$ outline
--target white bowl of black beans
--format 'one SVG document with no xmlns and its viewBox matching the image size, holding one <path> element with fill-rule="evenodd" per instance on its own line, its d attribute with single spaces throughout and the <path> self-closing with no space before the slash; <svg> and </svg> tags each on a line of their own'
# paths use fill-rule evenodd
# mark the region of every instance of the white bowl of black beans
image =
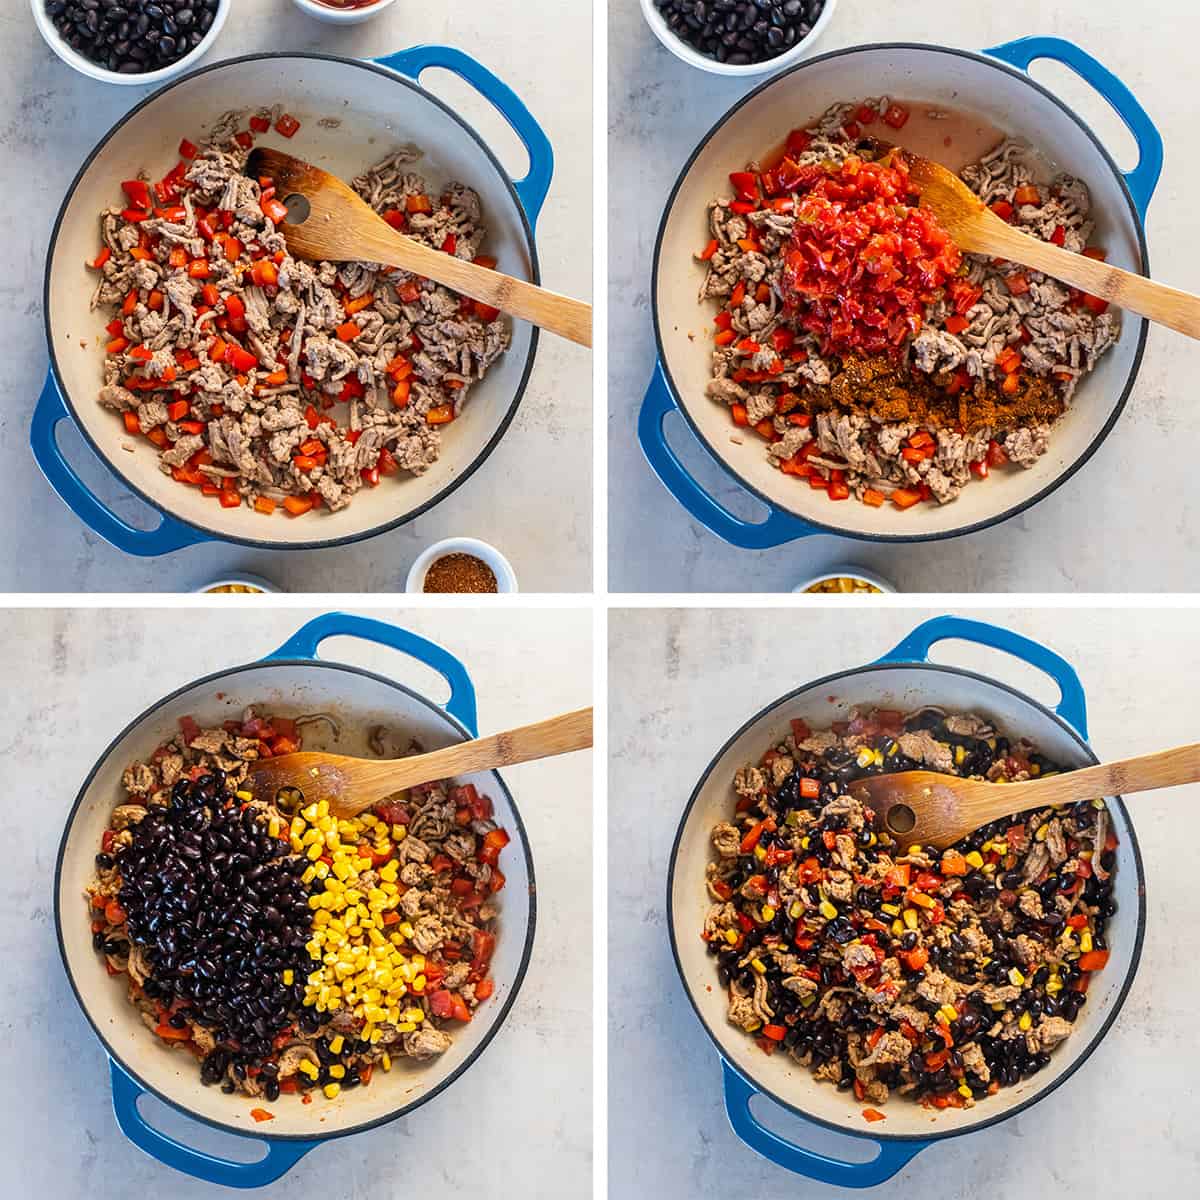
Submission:
<svg viewBox="0 0 1200 1200">
<path fill-rule="evenodd" d="M 733 76 L 753 76 L 779 70 L 807 56 L 832 18 L 838 0 L 640 0 L 647 23 L 664 46 L 683 61 L 708 72 Z"/>
<path fill-rule="evenodd" d="M 222 30 L 233 0 L 31 0 L 35 22 L 45 41 L 60 59 L 81 73 L 96 80 L 125 85 L 158 84 L 188 71 L 211 47 Z"/>
</svg>

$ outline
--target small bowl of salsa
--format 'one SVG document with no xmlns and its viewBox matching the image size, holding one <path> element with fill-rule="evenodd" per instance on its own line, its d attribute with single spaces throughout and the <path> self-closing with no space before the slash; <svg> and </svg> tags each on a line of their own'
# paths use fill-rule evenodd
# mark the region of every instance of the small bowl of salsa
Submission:
<svg viewBox="0 0 1200 1200">
<path fill-rule="evenodd" d="M 303 12 L 321 21 L 332 24 L 350 25 L 365 21 L 377 15 L 392 4 L 395 0 L 293 0 L 296 6 Z"/>
</svg>

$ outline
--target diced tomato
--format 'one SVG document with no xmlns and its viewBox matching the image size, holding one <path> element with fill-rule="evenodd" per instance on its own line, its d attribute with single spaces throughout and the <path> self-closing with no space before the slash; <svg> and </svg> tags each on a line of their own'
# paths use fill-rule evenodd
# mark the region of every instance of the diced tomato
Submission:
<svg viewBox="0 0 1200 1200">
<path fill-rule="evenodd" d="M 1006 285 L 1011 294 L 1015 296 L 1026 294 L 1030 288 L 1028 276 L 1022 272 L 1014 272 L 1006 277 Z"/>
<path fill-rule="evenodd" d="M 883 120 L 886 124 L 895 129 L 900 129 L 906 124 L 910 116 L 909 110 L 898 104 L 891 104 L 883 115 Z"/>
<path fill-rule="evenodd" d="M 278 133 L 285 137 L 290 138 L 300 129 L 301 123 L 289 113 L 284 113 L 279 117 L 275 123 L 275 128 Z"/>
<path fill-rule="evenodd" d="M 1106 312 L 1110 306 L 1108 301 L 1102 299 L 1085 293 L 1081 298 L 1081 302 L 1085 308 L 1094 314 L 1100 315 Z"/>
</svg>

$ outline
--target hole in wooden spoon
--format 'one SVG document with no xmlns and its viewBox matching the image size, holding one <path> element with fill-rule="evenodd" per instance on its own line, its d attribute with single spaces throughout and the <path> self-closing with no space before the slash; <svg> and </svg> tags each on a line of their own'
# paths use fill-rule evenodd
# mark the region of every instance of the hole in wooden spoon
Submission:
<svg viewBox="0 0 1200 1200">
<path fill-rule="evenodd" d="M 892 806 L 887 812 L 886 823 L 892 832 L 900 834 L 906 834 L 914 828 L 916 823 L 915 814 L 911 808 L 903 803 Z"/>
<path fill-rule="evenodd" d="M 307 198 L 301 194 L 295 193 L 283 199 L 283 204 L 288 209 L 287 224 L 303 224 L 309 217 L 311 210 L 310 204 Z"/>
</svg>

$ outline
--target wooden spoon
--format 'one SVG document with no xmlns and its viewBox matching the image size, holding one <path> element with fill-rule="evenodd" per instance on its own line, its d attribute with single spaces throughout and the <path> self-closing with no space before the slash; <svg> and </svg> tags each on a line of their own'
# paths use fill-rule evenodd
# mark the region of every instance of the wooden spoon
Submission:
<svg viewBox="0 0 1200 1200">
<path fill-rule="evenodd" d="M 302 792 L 304 804 L 328 800 L 331 815 L 347 820 L 395 793 L 418 785 L 466 774 L 589 748 L 592 744 L 592 711 L 590 707 L 527 726 L 426 753 L 395 760 L 366 760 L 324 752 L 301 752 L 260 760 L 251 765 L 246 785 L 258 800 L 274 801 L 281 788 L 293 788 Z"/>
<path fill-rule="evenodd" d="M 851 794 L 874 810 L 881 827 L 904 839 L 904 844 L 932 845 L 943 850 L 992 820 L 1036 808 L 1071 803 L 1200 781 L 1200 744 L 1193 744 L 1153 754 L 1016 783 L 991 783 L 921 770 L 865 777 L 850 784 Z"/>
<path fill-rule="evenodd" d="M 591 306 L 432 248 L 393 229 L 362 198 L 340 179 L 302 160 L 262 146 L 252 151 L 244 170 L 253 178 L 271 177 L 281 203 L 298 194 L 308 201 L 309 215 L 296 223 L 289 216 L 279 227 L 293 256 L 310 260 L 378 262 L 429 278 L 462 294 L 590 348 L 592 335 Z"/>
<path fill-rule="evenodd" d="M 905 151 L 912 183 L 923 207 L 930 209 L 961 250 L 1012 261 L 1042 272 L 1075 287 L 1194 338 L 1200 338 L 1200 297 L 1166 286 L 1141 276 L 1044 242 L 1014 228 L 990 210 L 959 177 L 945 167 Z"/>
</svg>

